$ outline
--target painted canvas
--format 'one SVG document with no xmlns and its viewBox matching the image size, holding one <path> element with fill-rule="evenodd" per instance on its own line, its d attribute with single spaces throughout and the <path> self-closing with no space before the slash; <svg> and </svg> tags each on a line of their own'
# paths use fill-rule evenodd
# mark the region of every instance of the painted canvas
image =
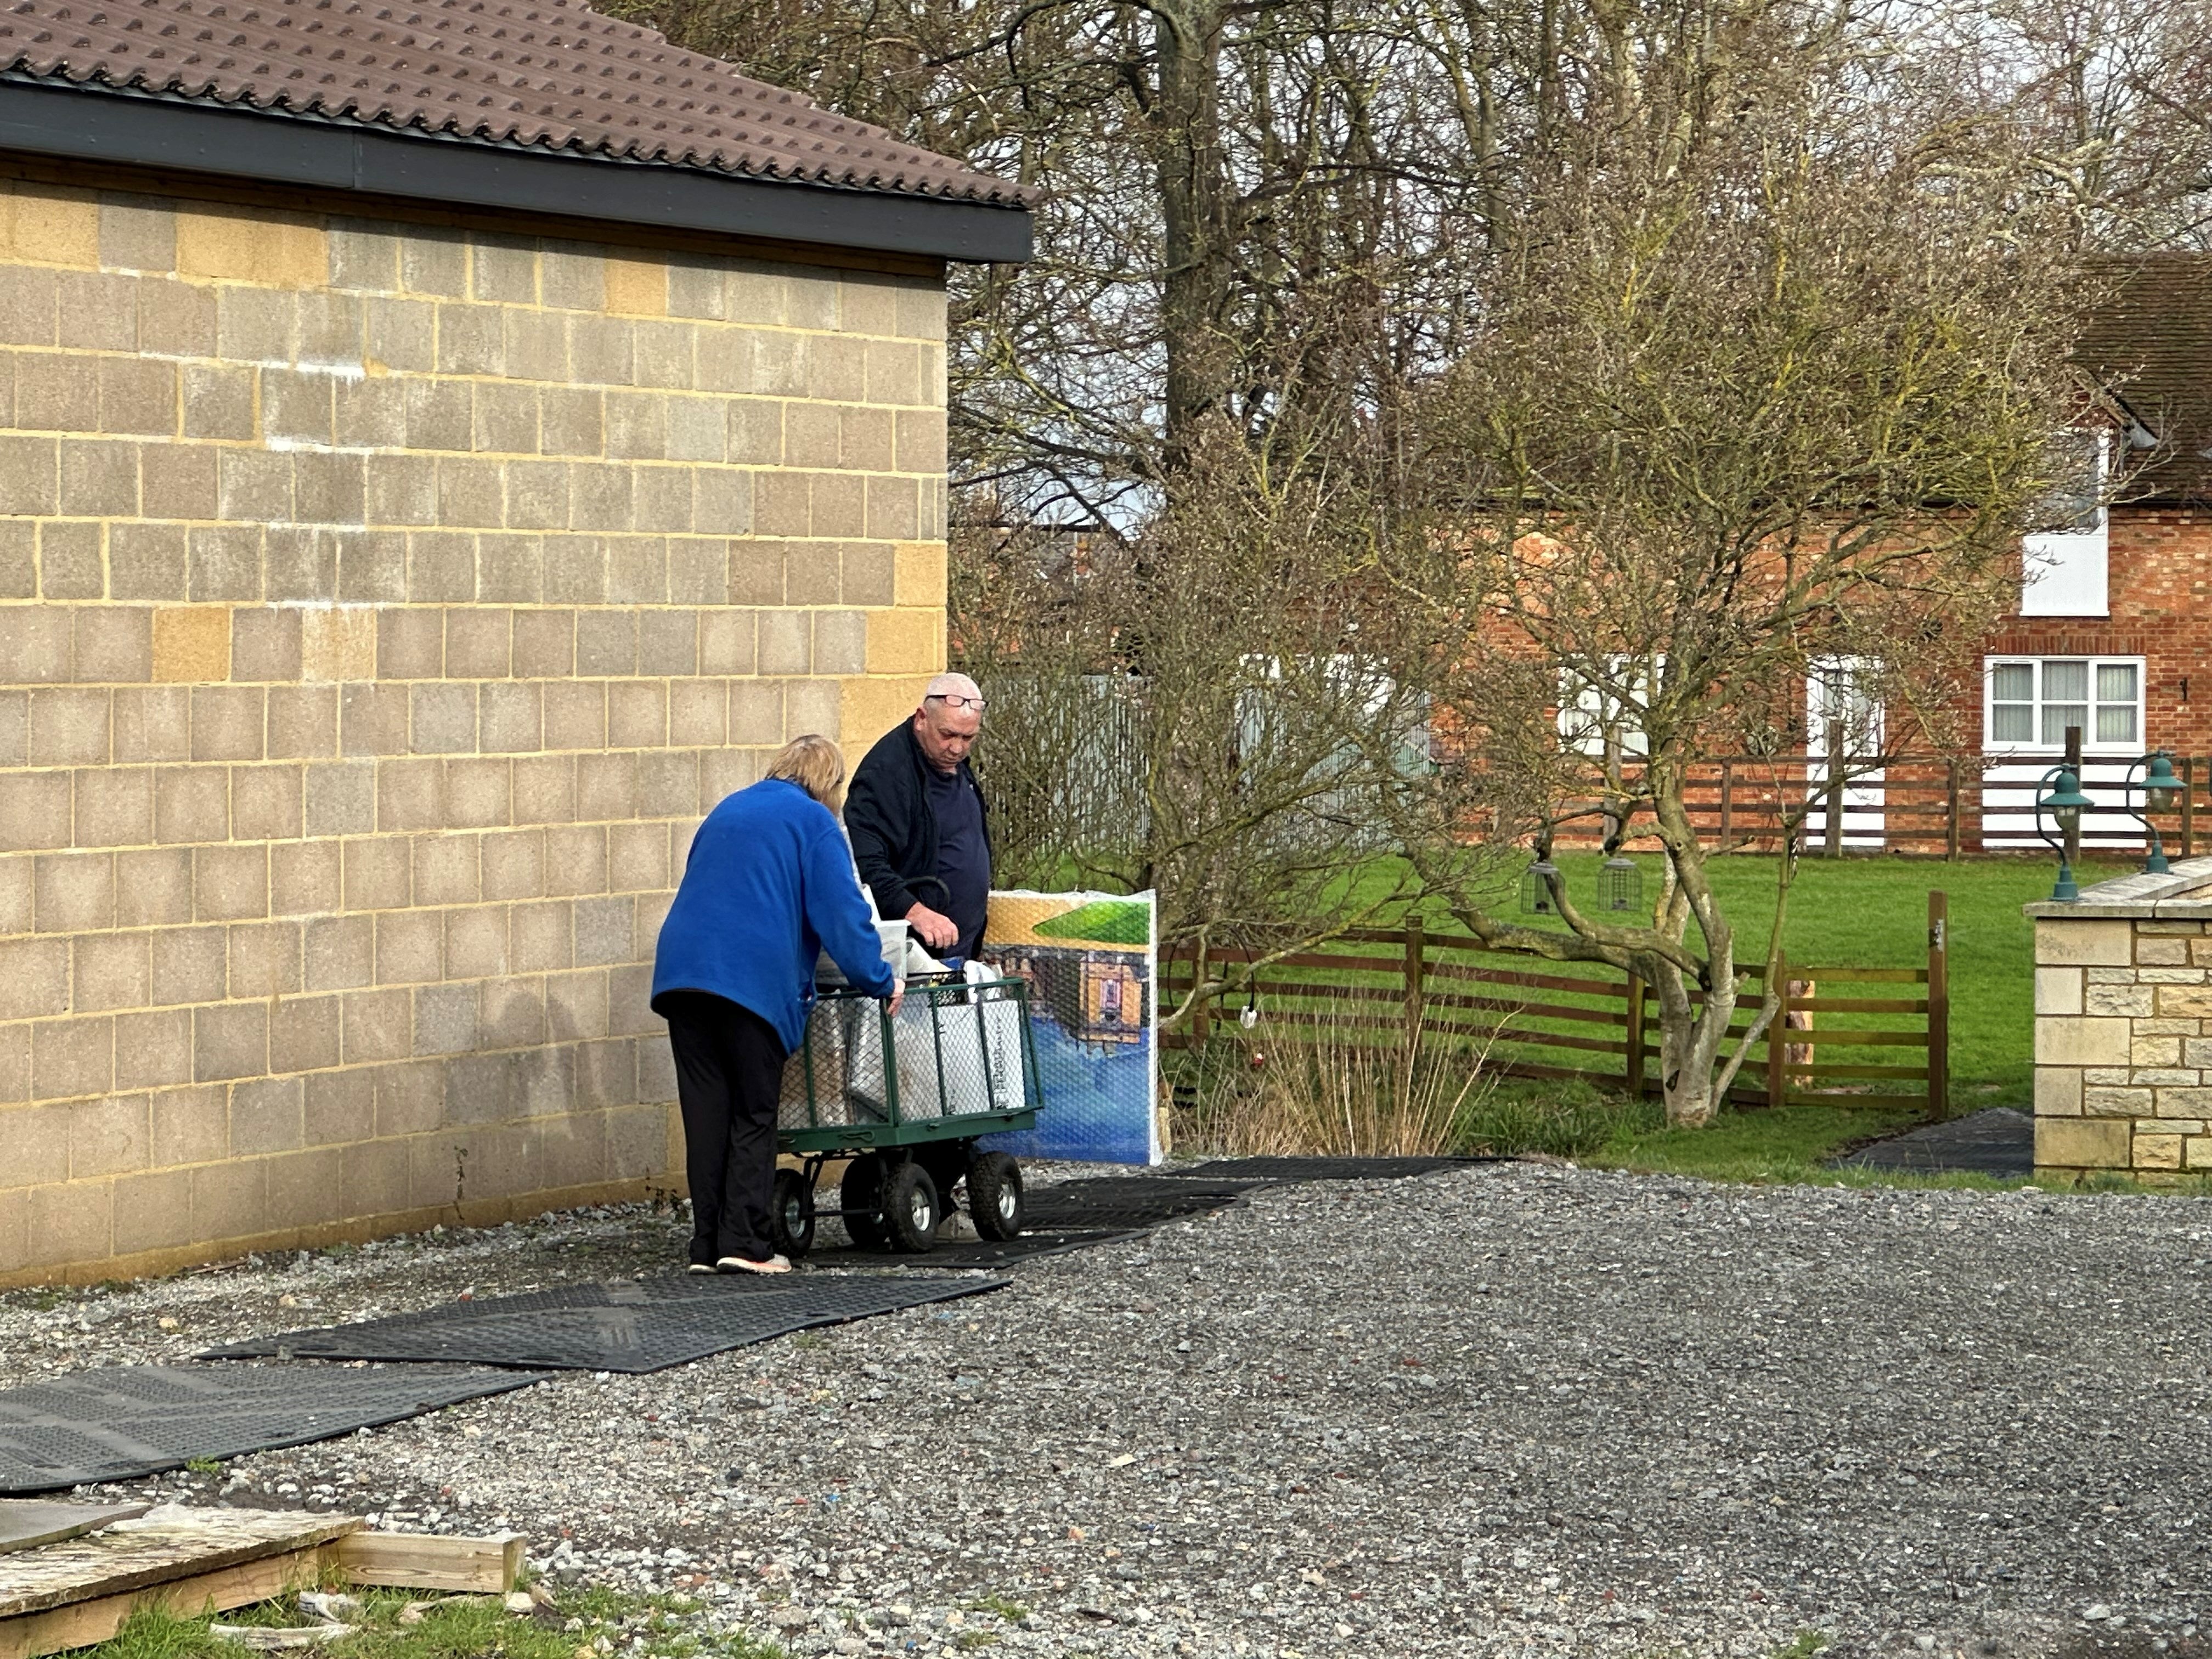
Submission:
<svg viewBox="0 0 2212 1659">
<path fill-rule="evenodd" d="M 994 891 L 981 956 L 995 967 L 1027 981 L 1042 1107 L 1035 1130 L 992 1138 L 986 1143 L 1021 1157 L 1137 1164 L 1157 1163 L 1161 1156 L 1156 1117 L 1155 965 L 1153 896 Z"/>
</svg>

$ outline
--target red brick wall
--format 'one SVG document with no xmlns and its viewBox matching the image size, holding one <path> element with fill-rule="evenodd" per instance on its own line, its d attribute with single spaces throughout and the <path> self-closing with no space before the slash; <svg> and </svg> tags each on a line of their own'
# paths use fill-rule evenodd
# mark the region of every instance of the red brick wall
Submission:
<svg viewBox="0 0 2212 1659">
<path fill-rule="evenodd" d="M 2014 617 L 1990 637 L 1984 652 L 1990 655 L 2141 655 L 2146 659 L 2146 747 L 2165 746 L 2181 755 L 2212 756 L 2212 507 L 2115 507 L 2110 514 L 2109 619 Z M 1967 730 L 1983 740 L 1981 694 L 1975 687 Z"/>
</svg>

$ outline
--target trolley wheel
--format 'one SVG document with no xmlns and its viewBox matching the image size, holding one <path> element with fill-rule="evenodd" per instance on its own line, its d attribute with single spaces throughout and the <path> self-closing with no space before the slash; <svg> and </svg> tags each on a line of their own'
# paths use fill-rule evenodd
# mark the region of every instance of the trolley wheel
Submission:
<svg viewBox="0 0 2212 1659">
<path fill-rule="evenodd" d="M 923 1253 L 932 1249 L 943 1210 L 936 1184 L 922 1164 L 908 1159 L 891 1167 L 883 1184 L 883 1213 L 892 1249 L 907 1253 Z"/>
<path fill-rule="evenodd" d="M 1000 1242 L 1018 1237 L 1022 1230 L 1024 1206 L 1023 1178 L 1017 1161 L 1008 1154 L 994 1151 L 977 1154 L 968 1165 L 966 1175 L 969 1213 L 980 1237 Z"/>
<path fill-rule="evenodd" d="M 794 1261 L 805 1255 L 812 1247 L 816 1228 L 816 1218 L 812 1182 L 799 1171 L 780 1168 L 775 1174 L 772 1187 L 769 1225 L 771 1241 L 776 1251 Z"/>
<path fill-rule="evenodd" d="M 890 1242 L 883 1219 L 884 1161 L 875 1153 L 866 1153 L 849 1161 L 841 1180 L 840 1196 L 847 1231 L 854 1246 L 864 1249 L 884 1250 Z"/>
</svg>

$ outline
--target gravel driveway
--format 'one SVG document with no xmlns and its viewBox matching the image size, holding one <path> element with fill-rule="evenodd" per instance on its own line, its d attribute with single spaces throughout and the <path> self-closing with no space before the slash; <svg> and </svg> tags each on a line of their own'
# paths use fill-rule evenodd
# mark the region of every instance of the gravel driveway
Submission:
<svg viewBox="0 0 2212 1659">
<path fill-rule="evenodd" d="M 1771 1654 L 1816 1631 L 1836 1653 L 2203 1653 L 2194 1621 L 2209 1606 L 2212 1206 L 2174 1198 L 1723 1186 L 1519 1164 L 1400 1182 L 1292 1187 L 1125 1246 L 1034 1262 L 999 1294 L 798 1337 L 647 1377 L 577 1376 L 405 1425 L 143 1486 L 244 1503 L 314 1503 L 442 1530 L 524 1529 L 556 1574 L 690 1592 L 715 1625 L 775 1632 L 793 1652 L 1094 1655 Z M 676 1223 L 629 1210 L 195 1275 L 37 1309 L 28 1293 L 0 1297 L 0 1382 L 104 1361 L 167 1358 L 244 1334 L 668 1264 Z"/>
</svg>

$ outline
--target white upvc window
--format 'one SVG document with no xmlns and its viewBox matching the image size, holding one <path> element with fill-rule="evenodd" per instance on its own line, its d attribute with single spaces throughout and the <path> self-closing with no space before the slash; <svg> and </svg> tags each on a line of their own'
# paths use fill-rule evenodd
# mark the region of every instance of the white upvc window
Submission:
<svg viewBox="0 0 2212 1659">
<path fill-rule="evenodd" d="M 2084 753 L 2139 753 L 2143 748 L 2145 672 L 2142 657 L 1992 657 L 1985 660 L 1985 751 L 2030 750 L 2063 751 L 2068 726 L 2081 728 Z"/>
<path fill-rule="evenodd" d="M 1844 756 L 1852 759 L 1880 755 L 1884 743 L 1884 712 L 1880 698 L 1881 663 L 1877 658 L 1832 656 L 1813 659 L 1807 675 L 1807 720 L 1806 752 L 1809 757 L 1826 758 L 1831 723 L 1841 722 Z"/>
<path fill-rule="evenodd" d="M 1649 740 L 1639 714 L 1649 703 L 1652 680 L 1663 666 L 1663 658 L 1640 665 L 1625 654 L 1607 658 L 1604 672 L 1609 684 L 1601 684 L 1577 668 L 1563 667 L 1559 672 L 1559 730 L 1565 748 L 1597 759 L 1605 757 L 1608 738 L 1617 736 L 1620 756 L 1640 758 L 1649 753 Z"/>
<path fill-rule="evenodd" d="M 2109 434 L 2076 432 L 2062 434 L 2054 446 L 2063 459 L 2063 480 L 2038 508 L 2039 529 L 2024 538 L 2021 614 L 2027 617 L 2106 617 L 2109 613 L 2109 527 L 2104 497 L 2110 463 Z"/>
</svg>

